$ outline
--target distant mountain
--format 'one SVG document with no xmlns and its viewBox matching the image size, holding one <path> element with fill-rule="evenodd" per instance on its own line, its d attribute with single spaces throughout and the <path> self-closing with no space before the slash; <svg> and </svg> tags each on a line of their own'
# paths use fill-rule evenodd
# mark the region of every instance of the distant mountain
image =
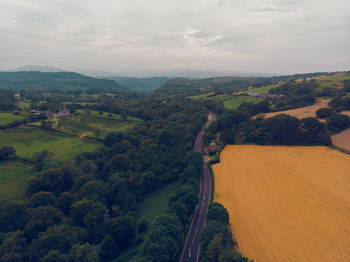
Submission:
<svg viewBox="0 0 350 262">
<path fill-rule="evenodd" d="M 146 92 L 150 92 L 157 89 L 168 81 L 170 80 L 170 78 L 164 77 L 160 77 L 140 78 L 132 77 L 116 76 L 113 76 L 109 77 L 104 77 L 104 79 L 108 79 L 116 81 L 122 85 L 135 91 Z"/>
<path fill-rule="evenodd" d="M 174 78 L 170 80 L 155 91 L 161 93 L 175 95 L 191 95 L 200 93 L 215 92 L 237 91 L 238 90 L 247 88 L 253 84 L 258 78 L 252 77 L 211 77 L 213 78 L 198 79 Z"/>
<path fill-rule="evenodd" d="M 12 70 L 10 70 L 14 72 L 27 71 L 31 71 L 48 72 L 63 72 L 64 70 L 59 69 L 55 67 L 47 66 L 43 66 L 27 65 L 28 66 L 20 67 Z"/>
<path fill-rule="evenodd" d="M 185 70 L 161 70 L 139 71 L 129 71 L 119 72 L 118 75 L 126 76 L 149 77 L 157 76 L 161 77 L 174 78 L 178 78 L 180 77 L 192 79 L 200 79 L 214 77 L 236 76 L 243 77 L 269 77 L 277 75 L 275 74 L 269 74 L 250 72 L 226 71 L 209 71 L 193 70 L 189 70 L 183 69 Z"/>
<path fill-rule="evenodd" d="M 12 90 L 29 89 L 43 91 L 65 91 L 63 92 L 72 91 L 97 91 L 116 92 L 126 92 L 131 90 L 123 86 L 112 80 L 102 79 L 98 79 L 71 72 L 49 72 L 45 73 L 36 71 L 30 72 L 21 71 L 19 72 L 0 72 L 0 88 Z"/>
</svg>

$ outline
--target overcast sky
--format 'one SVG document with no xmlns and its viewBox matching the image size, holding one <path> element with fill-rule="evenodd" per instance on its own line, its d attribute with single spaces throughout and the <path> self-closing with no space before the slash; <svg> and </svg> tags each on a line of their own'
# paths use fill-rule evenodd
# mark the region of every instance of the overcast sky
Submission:
<svg viewBox="0 0 350 262">
<path fill-rule="evenodd" d="M 187 69 L 209 71 L 275 73 L 282 74 L 304 72 L 350 70 L 350 0 L 155 0 L 0 0 L 0 70 L 7 70 L 29 64 L 51 66 L 66 69 L 102 70 L 116 72 L 132 71 L 131 72 Z"/>
</svg>

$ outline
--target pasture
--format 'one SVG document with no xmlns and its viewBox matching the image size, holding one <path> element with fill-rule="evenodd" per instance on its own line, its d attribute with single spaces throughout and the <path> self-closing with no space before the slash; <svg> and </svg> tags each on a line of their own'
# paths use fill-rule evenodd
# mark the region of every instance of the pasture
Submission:
<svg viewBox="0 0 350 262">
<path fill-rule="evenodd" d="M 78 109 L 77 111 L 76 109 L 76 114 L 81 115 L 87 117 L 93 117 L 104 118 L 114 120 L 132 121 L 137 122 L 141 122 L 142 120 L 138 118 L 129 116 L 128 115 L 126 119 L 123 119 L 121 115 L 107 112 L 100 112 L 102 113 L 101 115 L 99 111 L 93 110 L 88 110 Z"/>
<path fill-rule="evenodd" d="M 313 105 L 300 108 L 297 108 L 288 110 L 273 112 L 261 114 L 258 115 L 263 115 L 266 117 L 264 118 L 269 118 L 275 116 L 279 114 L 287 114 L 296 117 L 300 119 L 310 117 L 315 117 L 316 115 L 316 111 L 321 108 L 326 107 L 327 107 L 328 103 L 329 103 L 330 99 L 325 99 L 318 102 Z"/>
<path fill-rule="evenodd" d="M 135 126 L 136 122 L 132 121 L 116 120 L 112 119 L 95 117 L 77 116 L 68 116 L 59 119 L 57 124 L 54 128 L 66 133 L 73 134 L 80 136 L 88 136 L 93 137 L 104 138 L 108 133 L 113 132 L 123 132 Z"/>
<path fill-rule="evenodd" d="M 47 150 L 56 153 L 59 158 L 64 159 L 71 159 L 75 155 L 82 152 L 93 152 L 100 144 L 96 142 L 92 142 L 75 137 L 63 136 L 53 132 L 49 132 L 33 127 L 19 127 L 17 128 L 13 128 L 2 130 L 0 130 L 0 147 L 6 146 L 10 146 L 14 148 L 18 156 L 24 158 L 29 158 L 33 156 L 35 152 L 40 152 L 43 150 Z"/>
<path fill-rule="evenodd" d="M 26 117 L 22 115 L 15 115 L 12 113 L 4 112 L 0 112 L 0 125 L 5 125 L 11 123 L 15 121 L 19 121 L 24 119 Z"/>
<path fill-rule="evenodd" d="M 138 216 L 144 218 L 149 224 L 152 223 L 155 218 L 163 214 L 166 214 L 169 210 L 168 203 L 171 197 L 175 194 L 179 187 L 179 183 L 173 183 L 168 185 L 157 191 L 149 195 L 145 198 L 139 203 L 137 208 Z"/>
<path fill-rule="evenodd" d="M 245 255 L 257 262 L 280 262 L 313 261 L 323 262 L 334 261 L 346 262 L 350 260 L 349 248 L 350 244 L 350 156 L 326 147 L 298 147 L 276 146 L 235 145 L 226 147 L 221 154 L 221 163 L 213 165 L 215 180 L 215 189 L 214 200 L 223 204 L 229 211 L 232 231 L 238 243 L 239 250 Z"/>
<path fill-rule="evenodd" d="M 252 93 L 268 94 L 271 89 L 274 88 L 275 88 L 281 85 L 282 84 L 273 84 L 269 85 L 256 88 L 254 88 L 242 91 L 241 93 L 245 94 Z"/>
<path fill-rule="evenodd" d="M 0 200 L 13 198 L 17 196 L 25 191 L 26 181 L 36 173 L 31 166 L 22 163 L 18 161 L 12 162 L 14 161 L 9 161 L 0 163 Z"/>
<path fill-rule="evenodd" d="M 321 89 L 322 88 L 327 87 L 342 88 L 343 86 L 343 80 L 350 79 L 350 73 L 341 73 L 337 74 L 328 76 L 323 76 L 315 77 L 316 80 L 319 84 Z"/>
<path fill-rule="evenodd" d="M 234 109 L 234 110 L 238 109 L 241 104 L 245 102 L 249 103 L 253 103 L 255 104 L 260 102 L 264 100 L 265 99 L 248 96 L 224 96 L 222 97 L 218 97 L 214 100 L 223 101 L 224 105 L 225 108 L 230 109 Z"/>
</svg>

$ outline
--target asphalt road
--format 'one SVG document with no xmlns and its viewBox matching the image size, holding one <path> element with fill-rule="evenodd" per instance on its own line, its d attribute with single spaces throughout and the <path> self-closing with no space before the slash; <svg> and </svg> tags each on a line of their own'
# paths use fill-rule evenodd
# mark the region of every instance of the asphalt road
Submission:
<svg viewBox="0 0 350 262">
<path fill-rule="evenodd" d="M 196 207 L 191 223 L 190 227 L 180 259 L 180 262 L 193 262 L 198 261 L 199 256 L 200 240 L 200 235 L 205 225 L 206 221 L 206 216 L 210 199 L 211 189 L 211 175 L 205 158 L 203 156 L 203 173 L 201 176 L 200 183 L 199 202 Z M 203 136 L 206 131 L 202 130 L 197 137 L 195 143 L 195 150 L 202 153 Z M 207 127 L 210 123 L 210 122 L 216 119 L 216 115 L 210 112 L 208 118 L 208 122 Z"/>
</svg>

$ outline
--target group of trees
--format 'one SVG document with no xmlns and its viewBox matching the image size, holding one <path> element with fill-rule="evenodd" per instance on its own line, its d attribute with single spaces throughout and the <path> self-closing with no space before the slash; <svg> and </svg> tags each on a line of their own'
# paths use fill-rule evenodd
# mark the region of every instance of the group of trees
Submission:
<svg viewBox="0 0 350 262">
<path fill-rule="evenodd" d="M 12 159 L 15 159 L 16 157 L 16 152 L 14 148 L 7 146 L 5 146 L 0 148 L 0 161 Z"/>
<path fill-rule="evenodd" d="M 15 95 L 15 92 L 13 91 L 6 90 L 0 89 L 0 111 L 11 111 L 17 109 L 16 102 L 17 104 L 17 101 L 14 95 Z"/>
<path fill-rule="evenodd" d="M 320 122 L 315 118 L 306 118 L 301 120 L 295 117 L 283 114 L 278 115 L 274 117 L 266 119 L 261 118 L 251 119 L 251 114 L 246 111 L 239 110 L 235 111 L 228 111 L 220 116 L 218 118 L 209 128 L 207 133 L 204 138 L 206 142 L 213 140 L 218 132 L 220 133 L 220 141 L 224 144 L 233 144 L 237 142 L 242 143 L 253 143 L 267 145 L 327 145 L 331 144 L 330 134 L 327 129 L 325 124 Z"/>
<path fill-rule="evenodd" d="M 249 262 L 248 258 L 242 256 L 235 248 L 237 244 L 232 235 L 229 225 L 229 214 L 225 207 L 220 204 L 215 202 L 209 206 L 207 217 L 207 224 L 203 231 L 201 235 L 201 250 L 200 262 Z"/>
<path fill-rule="evenodd" d="M 201 155 L 193 150 L 193 144 L 196 136 L 207 119 L 207 109 L 199 103 L 184 99 L 143 98 L 136 101 L 124 102 L 135 105 L 134 110 L 145 110 L 145 118 L 134 129 L 124 133 L 110 133 L 104 140 L 104 146 L 91 153 L 83 153 L 76 156 L 73 162 L 63 162 L 52 153 L 45 151 L 35 154 L 30 161 L 39 174 L 28 181 L 25 198 L 21 200 L 4 200 L 0 202 L 0 261 L 109 261 L 131 245 L 142 245 L 134 261 L 176 261 L 179 257 L 185 235 L 185 229 L 198 200 L 199 182 L 203 162 Z M 157 219 L 150 225 L 136 214 L 137 203 L 150 193 L 174 181 L 181 183 L 177 191 L 169 202 L 169 213 Z M 144 242 L 145 233 L 147 237 Z"/>
</svg>

